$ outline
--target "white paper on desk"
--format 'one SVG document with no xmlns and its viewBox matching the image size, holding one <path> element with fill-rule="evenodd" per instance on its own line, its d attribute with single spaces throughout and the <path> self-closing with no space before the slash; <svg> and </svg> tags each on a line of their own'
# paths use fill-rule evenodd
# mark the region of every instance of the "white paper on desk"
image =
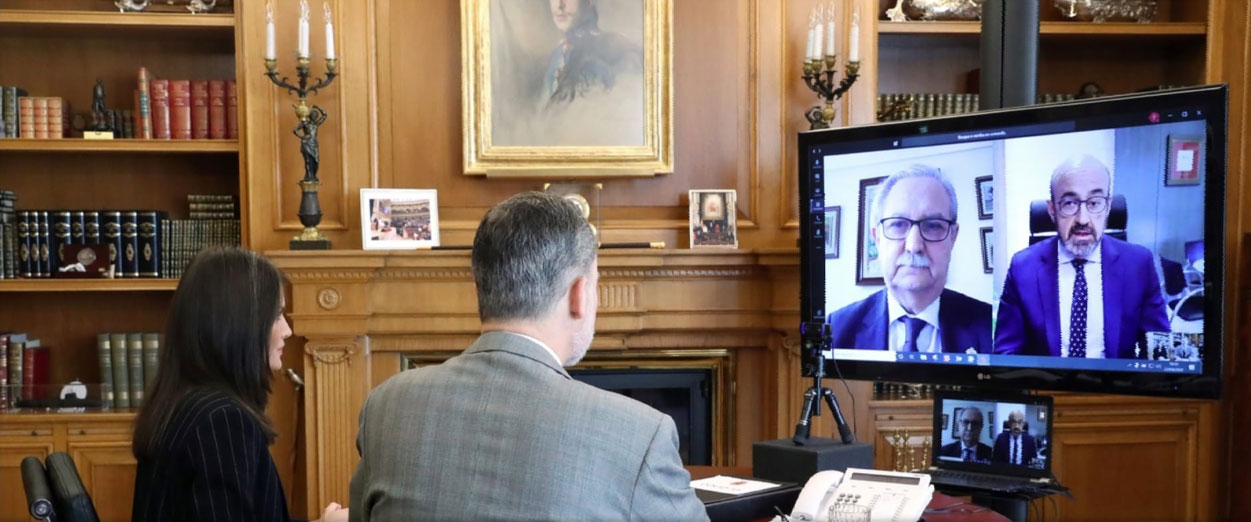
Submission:
<svg viewBox="0 0 1251 522">
<path fill-rule="evenodd" d="M 755 492 L 778 487 L 780 484 L 721 475 L 691 481 L 691 487 L 724 494 L 739 495 Z"/>
</svg>

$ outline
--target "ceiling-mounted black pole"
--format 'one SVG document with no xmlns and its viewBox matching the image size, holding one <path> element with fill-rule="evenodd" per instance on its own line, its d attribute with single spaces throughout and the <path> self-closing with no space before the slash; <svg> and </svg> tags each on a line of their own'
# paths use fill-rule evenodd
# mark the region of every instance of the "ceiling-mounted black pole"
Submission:
<svg viewBox="0 0 1251 522">
<path fill-rule="evenodd" d="M 1039 27 L 1039 0 L 984 0 L 981 33 L 981 62 L 979 108 L 983 110 L 1035 104 L 1037 88 L 1037 66 Z"/>
</svg>

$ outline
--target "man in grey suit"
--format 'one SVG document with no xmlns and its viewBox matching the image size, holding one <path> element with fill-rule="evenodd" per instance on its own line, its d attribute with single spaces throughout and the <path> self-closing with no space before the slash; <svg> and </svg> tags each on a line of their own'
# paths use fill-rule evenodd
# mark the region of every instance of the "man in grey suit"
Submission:
<svg viewBox="0 0 1251 522">
<path fill-rule="evenodd" d="M 597 239 L 575 207 L 558 196 L 534 192 L 515 195 L 486 212 L 474 239 L 472 262 L 483 333 L 472 346 L 441 365 L 406 371 L 387 380 L 371 393 L 361 411 L 357 443 L 361 458 L 350 486 L 351 521 L 430 520 L 707 520 L 703 505 L 696 497 L 678 455 L 678 439 L 673 419 L 641 403 L 573 380 L 562 367 L 576 364 L 588 351 L 594 332 L 598 296 Z"/>
</svg>

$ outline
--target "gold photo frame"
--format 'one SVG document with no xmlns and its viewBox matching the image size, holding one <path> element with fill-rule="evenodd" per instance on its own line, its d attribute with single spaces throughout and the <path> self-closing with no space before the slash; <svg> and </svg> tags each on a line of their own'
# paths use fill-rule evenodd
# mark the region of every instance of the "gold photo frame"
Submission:
<svg viewBox="0 0 1251 522">
<path fill-rule="evenodd" d="M 672 0 L 571 0 L 553 3 L 549 0 L 461 0 L 462 32 L 463 157 L 465 174 L 512 178 L 558 177 L 564 179 L 646 176 L 673 172 Z"/>
</svg>

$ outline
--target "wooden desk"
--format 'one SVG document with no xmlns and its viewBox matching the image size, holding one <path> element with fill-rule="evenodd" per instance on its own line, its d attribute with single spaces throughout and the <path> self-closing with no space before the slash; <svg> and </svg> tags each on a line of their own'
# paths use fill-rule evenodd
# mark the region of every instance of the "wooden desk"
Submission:
<svg viewBox="0 0 1251 522">
<path fill-rule="evenodd" d="M 1008 518 L 988 508 L 973 504 L 964 498 L 955 497 L 935 492 L 922 518 L 926 522 L 968 521 L 981 522 L 1009 522 Z M 692 480 L 719 475 L 730 475 L 746 477 L 752 477 L 751 467 L 686 466 Z"/>
</svg>

